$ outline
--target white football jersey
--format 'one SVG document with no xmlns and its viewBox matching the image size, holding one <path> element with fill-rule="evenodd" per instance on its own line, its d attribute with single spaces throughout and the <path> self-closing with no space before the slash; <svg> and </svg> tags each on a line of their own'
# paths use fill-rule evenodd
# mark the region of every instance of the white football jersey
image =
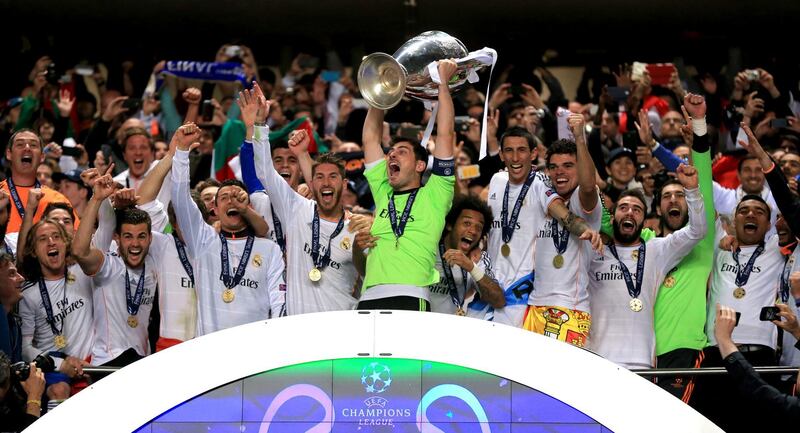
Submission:
<svg viewBox="0 0 800 433">
<path fill-rule="evenodd" d="M 23 291 L 23 299 L 19 305 L 19 313 L 22 320 L 22 329 L 23 339 L 26 343 L 22 348 L 25 361 L 31 361 L 42 352 L 58 351 L 80 359 L 85 359 L 91 354 L 94 337 L 93 319 L 92 282 L 91 278 L 85 275 L 78 265 L 74 264 L 68 268 L 65 291 L 65 281 L 63 277 L 57 280 L 46 280 L 45 283 L 49 297 L 55 324 L 67 342 L 64 348 L 56 348 L 54 341 L 55 336 L 49 323 L 38 281 L 26 282 Z"/>
<path fill-rule="evenodd" d="M 489 239 L 486 251 L 491 258 L 496 278 L 502 289 L 506 290 L 514 283 L 533 272 L 533 253 L 536 231 L 544 220 L 549 206 L 558 196 L 550 185 L 550 181 L 544 173 L 537 172 L 522 204 L 512 237 L 508 244 L 511 253 L 506 257 L 502 255 L 501 250 L 504 244 L 502 237 L 502 212 L 505 188 L 508 182 L 508 172 L 498 172 L 490 180 L 488 203 L 492 210 L 494 219 L 489 232 Z M 494 311 L 494 321 L 521 328 L 527 306 L 528 295 L 516 300 L 512 294 L 507 294 L 507 306 Z M 510 221 L 514 206 L 523 186 L 510 184 L 509 191 L 507 220 Z"/>
<path fill-rule="evenodd" d="M 142 274 L 142 269 L 129 269 L 117 253 L 105 253 L 103 263 L 99 271 L 92 277 L 95 289 L 93 295 L 95 340 L 92 351 L 92 365 L 101 365 L 114 359 L 132 347 L 140 356 L 147 356 L 150 352 L 148 341 L 148 328 L 150 315 L 158 284 L 157 263 L 149 253 L 144 260 L 145 279 L 142 299 L 136 315 L 137 326 L 133 327 L 129 326 L 129 313 L 126 300 L 126 269 L 130 286 L 130 295 L 135 296 L 137 284 Z"/>
<path fill-rule="evenodd" d="M 172 200 L 177 220 L 184 238 L 188 254 L 194 258 L 195 283 L 198 302 L 198 318 L 197 335 L 201 336 L 216 331 L 252 322 L 285 315 L 285 286 L 283 278 L 284 266 L 280 249 L 273 241 L 262 238 L 255 238 L 250 256 L 239 284 L 232 288 L 234 297 L 230 303 L 223 300 L 223 293 L 226 289 L 222 280 L 222 241 L 214 228 L 205 223 L 199 210 L 190 195 L 189 180 L 188 151 L 177 151 L 173 161 L 172 171 L 173 183 Z M 228 249 L 229 275 L 233 277 L 242 258 L 247 238 L 226 239 Z"/>
<path fill-rule="evenodd" d="M 337 228 L 338 221 L 328 221 L 320 218 L 319 235 L 319 255 L 326 254 L 330 243 L 330 264 L 321 270 L 321 279 L 315 282 L 310 279 L 309 272 L 315 267 L 312 255 L 312 225 L 316 203 L 298 194 L 274 169 L 270 155 L 269 132 L 268 127 L 257 127 L 253 146 L 258 177 L 269 193 L 273 209 L 281 222 L 286 240 L 287 276 L 286 308 L 289 315 L 317 312 L 354 309 L 358 300 L 353 295 L 358 274 L 352 261 L 353 235 L 346 229 L 350 219 L 345 219 L 342 228 L 334 238 L 330 237 Z"/>
<path fill-rule="evenodd" d="M 627 368 L 651 368 L 655 363 L 654 305 L 658 290 L 667 273 L 683 259 L 705 235 L 707 227 L 701 194 L 696 190 L 686 190 L 686 199 L 689 210 L 689 223 L 681 229 L 665 237 L 651 239 L 646 244 L 641 293 L 637 296 L 643 307 L 637 312 L 632 310 L 630 305 L 631 299 L 619 262 L 625 263 L 635 286 L 637 273 L 637 262 L 634 258 L 639 246 L 628 247 L 616 246 L 619 261 L 613 256 L 607 245 L 602 255 L 595 253 L 589 265 L 589 282 L 590 310 L 592 321 L 587 345 L 588 349 L 609 360 Z"/>
<path fill-rule="evenodd" d="M 559 233 L 567 230 L 553 218 L 547 215 L 536 234 L 536 241 L 534 259 L 536 274 L 534 289 L 528 300 L 528 305 L 543 306 L 557 306 L 587 312 L 589 308 L 589 304 L 587 288 L 588 284 L 588 265 L 594 254 L 589 242 L 582 240 L 572 234 L 568 234 L 566 250 L 562 253 L 561 268 L 556 268 L 554 260 L 558 254 L 552 235 L 553 224 L 557 224 Z M 568 207 L 572 213 L 584 219 L 592 230 L 600 230 L 602 210 L 599 200 L 594 210 L 590 212 L 585 211 L 581 205 L 579 195 L 580 187 L 576 187 L 568 201 Z"/>
</svg>

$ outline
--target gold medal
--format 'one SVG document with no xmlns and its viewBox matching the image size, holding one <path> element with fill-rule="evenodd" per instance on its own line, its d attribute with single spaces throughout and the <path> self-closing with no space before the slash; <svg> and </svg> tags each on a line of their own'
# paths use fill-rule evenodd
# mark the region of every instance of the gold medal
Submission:
<svg viewBox="0 0 800 433">
<path fill-rule="evenodd" d="M 351 240 L 348 238 L 350 237 L 345 236 L 340 243 L 340 247 L 345 250 L 349 250 L 351 247 Z"/>
<path fill-rule="evenodd" d="M 639 260 L 638 259 L 639 253 L 638 249 L 631 252 L 631 258 L 635 261 Z"/>
<path fill-rule="evenodd" d="M 308 275 L 310 280 L 313 282 L 319 282 L 322 276 L 322 272 L 317 268 L 315 267 L 310 270 Z"/>
<path fill-rule="evenodd" d="M 733 292 L 733 296 L 737 299 L 742 299 L 746 294 L 746 292 L 744 288 L 742 287 L 737 287 Z"/>
<path fill-rule="evenodd" d="M 668 288 L 673 288 L 676 282 L 676 281 L 675 277 L 671 276 L 668 276 L 664 281 L 664 286 Z"/>
<path fill-rule="evenodd" d="M 508 257 L 510 255 L 511 249 L 510 251 L 510 246 L 506 243 L 504 243 L 501 248 L 501 253 L 504 257 Z"/>
<path fill-rule="evenodd" d="M 62 349 L 66 347 L 67 343 L 66 339 L 63 335 L 59 334 L 54 336 L 54 344 L 57 350 L 58 349 Z"/>
<path fill-rule="evenodd" d="M 559 254 L 557 254 L 553 259 L 552 261 L 553 265 L 556 269 L 559 269 L 563 267 L 564 263 L 564 259 L 563 255 Z"/>
<path fill-rule="evenodd" d="M 255 267 L 259 267 L 263 264 L 262 257 L 260 254 L 255 254 L 253 258 L 253 264 Z"/>
<path fill-rule="evenodd" d="M 642 311 L 643 307 L 643 302 L 637 298 L 634 298 L 630 300 L 629 305 L 630 309 L 634 312 L 638 312 Z"/>
<path fill-rule="evenodd" d="M 138 326 L 138 319 L 136 316 L 132 315 L 130 315 L 127 320 L 128 327 L 135 328 Z"/>
<path fill-rule="evenodd" d="M 225 303 L 232 303 L 235 297 L 234 292 L 232 289 L 228 288 L 228 289 L 224 290 L 222 294 L 222 298 Z"/>
<path fill-rule="evenodd" d="M 456 314 L 458 316 L 466 316 L 466 313 L 463 308 L 459 306 L 457 309 Z"/>
<path fill-rule="evenodd" d="M 75 283 L 76 279 L 75 275 L 71 273 L 68 273 L 66 277 L 66 281 L 68 284 L 72 284 Z"/>
</svg>

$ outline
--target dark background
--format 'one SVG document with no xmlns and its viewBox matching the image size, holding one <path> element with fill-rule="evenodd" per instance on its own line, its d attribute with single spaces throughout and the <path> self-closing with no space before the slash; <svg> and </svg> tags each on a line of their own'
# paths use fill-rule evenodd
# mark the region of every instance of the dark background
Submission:
<svg viewBox="0 0 800 433">
<path fill-rule="evenodd" d="M 800 41 L 800 1 L 652 0 L 538 0 L 534 1 L 490 0 L 401 0 L 379 1 L 353 0 L 238 0 L 234 1 L 178 0 L 99 1 L 95 0 L 0 0 L 1 37 L 6 55 L 0 73 L 0 100 L 17 95 L 27 83 L 27 75 L 38 56 L 48 53 L 62 70 L 82 60 L 105 63 L 115 76 L 122 59 L 136 60 L 135 76 L 138 92 L 156 60 L 212 60 L 218 46 L 229 41 L 251 46 L 259 65 L 280 64 L 284 70 L 294 55 L 301 51 L 321 55 L 328 46 L 337 50 L 345 64 L 357 65 L 361 56 L 374 51 L 392 52 L 413 34 L 432 29 L 444 30 L 461 39 L 471 51 L 486 46 L 498 49 L 500 62 L 539 64 L 544 49 L 555 48 L 560 55 L 549 64 L 560 65 L 613 64 L 636 60 L 648 62 L 669 61 L 680 54 L 688 63 L 718 72 L 728 61 L 731 48 L 741 49 L 744 67 L 763 66 L 775 75 L 779 83 L 796 82 Z"/>
</svg>

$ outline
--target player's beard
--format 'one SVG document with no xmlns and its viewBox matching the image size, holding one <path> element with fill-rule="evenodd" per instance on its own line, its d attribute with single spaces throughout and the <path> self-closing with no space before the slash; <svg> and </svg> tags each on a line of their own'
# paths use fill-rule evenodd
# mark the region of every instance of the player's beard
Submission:
<svg viewBox="0 0 800 433">
<path fill-rule="evenodd" d="M 618 222 L 614 219 L 613 224 L 614 239 L 621 243 L 628 244 L 636 241 L 640 236 L 643 228 L 643 224 L 638 224 L 635 231 L 630 234 L 624 234 L 620 232 L 620 227 Z"/>
</svg>

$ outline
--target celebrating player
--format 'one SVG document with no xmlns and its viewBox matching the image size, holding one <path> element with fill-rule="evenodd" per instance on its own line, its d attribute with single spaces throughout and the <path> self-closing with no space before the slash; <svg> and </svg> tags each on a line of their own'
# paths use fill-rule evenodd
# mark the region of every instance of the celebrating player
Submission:
<svg viewBox="0 0 800 433">
<path fill-rule="evenodd" d="M 264 123 L 269 110 L 269 104 L 256 83 L 253 90 L 240 92 L 239 103 L 247 130 L 247 137 L 253 140 L 257 177 L 270 193 L 273 211 L 283 223 L 282 229 L 286 235 L 287 283 L 286 303 L 288 315 L 325 311 L 354 309 L 357 300 L 351 295 L 357 276 L 352 260 L 352 241 L 348 232 L 344 228 L 349 222 L 342 205 L 341 198 L 346 183 L 343 161 L 331 154 L 320 155 L 313 164 L 311 181 L 314 200 L 307 199 L 295 191 L 282 177 L 273 164 L 268 136 L 270 130 Z M 289 143 L 294 152 L 307 154 L 309 138 L 305 131 L 299 130 L 291 137 Z"/>
<path fill-rule="evenodd" d="M 189 152 L 199 136 L 199 129 L 192 123 L 181 126 L 177 132 L 177 149 L 173 158 L 172 179 L 172 200 L 176 217 L 184 237 L 186 250 L 189 256 L 194 258 L 195 269 L 194 274 L 198 300 L 198 336 L 219 330 L 259 320 L 285 315 L 283 274 L 284 266 L 280 250 L 274 242 L 254 235 L 244 215 L 256 213 L 248 206 L 248 194 L 241 182 L 234 180 L 224 181 L 218 190 L 215 200 L 221 230 L 219 234 L 203 220 L 203 216 L 192 199 L 189 190 Z"/>
</svg>

